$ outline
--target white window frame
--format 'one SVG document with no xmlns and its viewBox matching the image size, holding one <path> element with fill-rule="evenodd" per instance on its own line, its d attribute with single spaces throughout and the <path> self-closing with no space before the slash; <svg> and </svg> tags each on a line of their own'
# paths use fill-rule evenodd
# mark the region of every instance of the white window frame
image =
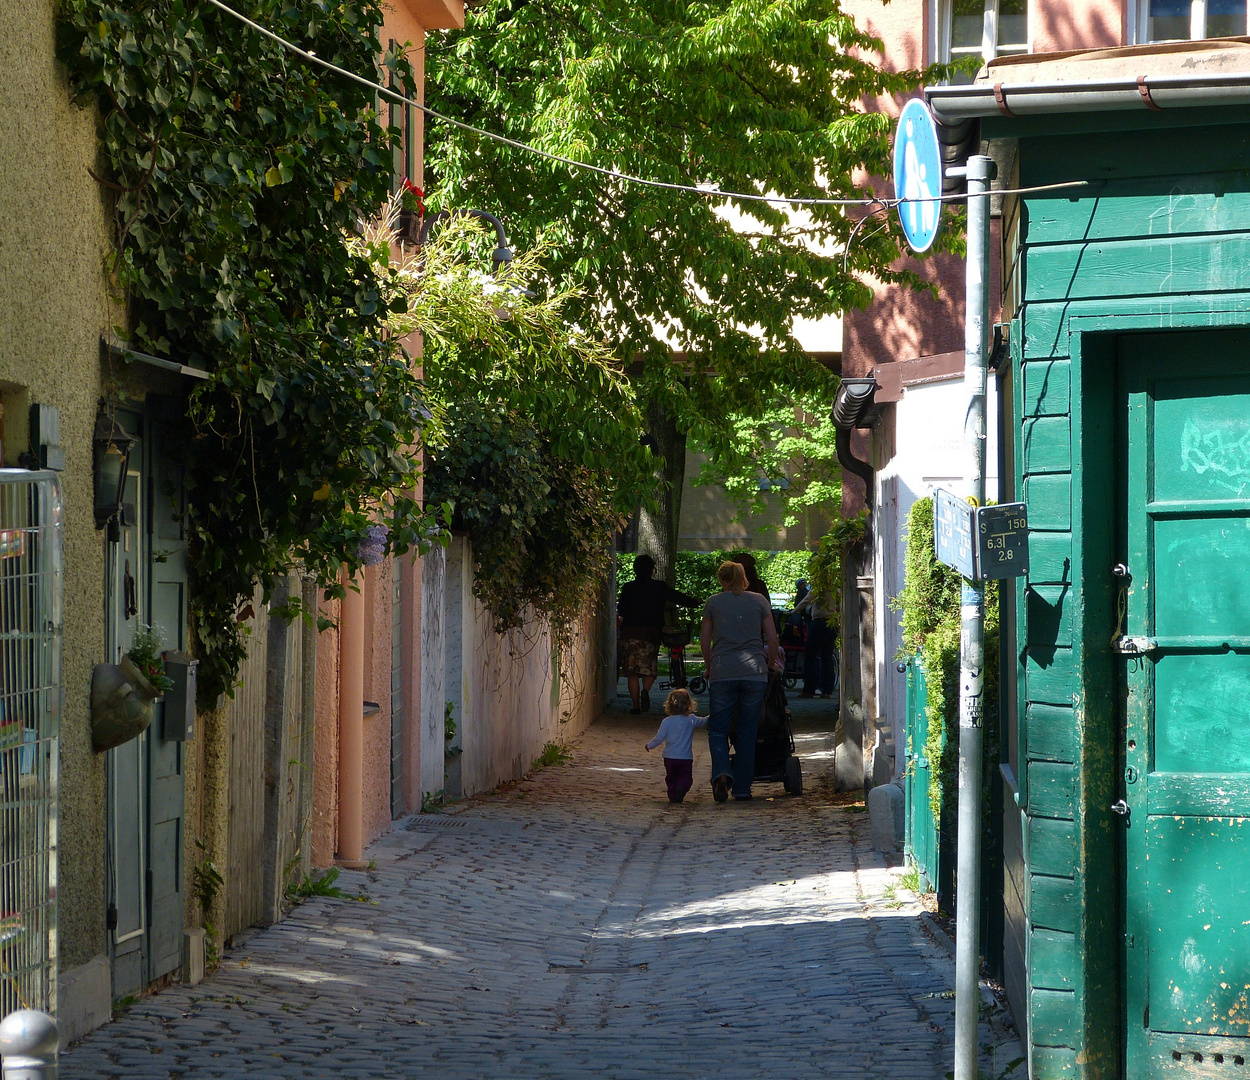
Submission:
<svg viewBox="0 0 1250 1080">
<path fill-rule="evenodd" d="M 931 31 L 930 38 L 930 54 L 937 63 L 948 63 L 952 60 L 953 0 L 930 0 Z M 981 55 L 984 62 L 994 59 L 998 54 L 998 24 L 999 0 L 984 0 L 987 19 L 983 24 Z M 1028 36 L 1025 46 L 1025 53 L 1033 53 L 1033 20 L 1026 15 L 1026 25 Z M 971 50 L 964 49 L 964 53 L 970 54 Z"/>
<path fill-rule="evenodd" d="M 1152 43 L 1148 36 L 1150 0 L 1129 0 L 1129 25 L 1132 36 L 1131 44 L 1147 44 Z M 1202 23 L 1205 23 L 1207 0 L 1191 0 L 1191 31 L 1190 40 L 1200 40 L 1206 38 L 1205 26 L 1198 24 L 1196 17 L 1200 13 L 1195 9 L 1200 3 Z M 1250 0 L 1247 1 L 1247 29 L 1250 33 Z"/>
</svg>

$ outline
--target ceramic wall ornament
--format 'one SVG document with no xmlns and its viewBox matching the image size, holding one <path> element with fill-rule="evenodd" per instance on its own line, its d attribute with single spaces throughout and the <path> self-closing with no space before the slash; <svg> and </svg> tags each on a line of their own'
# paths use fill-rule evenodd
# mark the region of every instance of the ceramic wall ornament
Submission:
<svg viewBox="0 0 1250 1080">
<path fill-rule="evenodd" d="M 91 694 L 93 746 L 97 753 L 119 746 L 143 733 L 151 723 L 153 716 L 153 704 L 161 693 L 127 656 L 118 664 L 99 663 L 93 670 Z"/>
</svg>

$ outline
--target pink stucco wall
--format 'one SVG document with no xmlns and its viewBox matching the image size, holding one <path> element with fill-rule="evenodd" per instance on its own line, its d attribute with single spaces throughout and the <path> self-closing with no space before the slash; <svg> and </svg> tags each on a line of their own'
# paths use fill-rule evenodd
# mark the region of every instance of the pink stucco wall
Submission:
<svg viewBox="0 0 1250 1080">
<path fill-rule="evenodd" d="M 1029 16 L 1033 53 L 1041 53 L 1111 47 L 1125 43 L 1127 31 L 1127 6 L 1123 0 L 1030 0 Z"/>
<path fill-rule="evenodd" d="M 364 720 L 362 823 L 365 844 L 370 843 L 389 828 L 391 820 L 391 685 L 393 596 L 391 586 L 390 561 L 364 572 L 365 642 L 364 699 L 378 703 L 379 711 Z M 315 866 L 331 865 L 337 851 L 338 783 L 339 639 L 337 628 L 319 634 L 318 647 L 312 855 Z M 402 655 L 405 705 L 404 730 L 404 809 L 419 809 L 420 717 L 421 560 L 408 559 L 404 569 L 402 608 L 404 646 Z M 422 20 L 432 26 L 463 25 L 463 0 L 393 0 L 384 4 L 385 18 L 378 40 L 384 50 L 391 40 L 405 46 L 416 75 L 415 98 L 424 101 L 424 52 L 426 35 Z M 422 184 L 424 117 L 417 112 L 414 182 Z M 333 603 L 325 606 L 324 614 L 337 621 L 340 605 Z M 419 340 L 405 343 L 413 357 L 419 357 Z"/>
<path fill-rule="evenodd" d="M 322 867 L 332 865 L 337 847 L 338 761 L 339 637 L 337 627 L 319 633 L 317 641 L 316 690 L 316 710 L 314 744 L 314 782 L 311 859 L 315 866 Z M 337 622 L 340 603 L 331 601 L 322 603 L 321 614 Z"/>
<path fill-rule="evenodd" d="M 929 36 L 929 0 L 892 0 L 888 4 L 880 0 L 845 0 L 842 6 L 845 13 L 853 17 L 857 26 L 881 40 L 886 48 L 880 59 L 887 70 L 896 71 L 907 68 L 918 68 L 931 60 L 927 55 L 927 43 Z"/>
</svg>

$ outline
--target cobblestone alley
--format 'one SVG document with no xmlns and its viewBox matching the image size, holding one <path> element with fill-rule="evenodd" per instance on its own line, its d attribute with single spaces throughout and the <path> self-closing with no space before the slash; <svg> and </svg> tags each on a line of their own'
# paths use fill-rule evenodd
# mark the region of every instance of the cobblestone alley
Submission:
<svg viewBox="0 0 1250 1080">
<path fill-rule="evenodd" d="M 680 807 L 666 803 L 661 758 L 642 749 L 660 719 L 611 712 L 577 743 L 571 760 L 487 797 L 404 821 L 371 851 L 373 870 L 342 875 L 340 885 L 368 896 L 369 903 L 320 898 L 300 904 L 285 921 L 237 944 L 205 983 L 150 996 L 61 1056 L 62 1080 L 97 1078 L 438 1078 L 442 1080 L 715 1077 L 725 1080 L 837 1078 L 941 1078 L 952 1069 L 953 960 L 920 917 L 920 907 L 868 842 L 866 814 L 832 805 L 832 739 L 818 702 L 805 704 L 797 724 L 807 792 L 796 800 L 776 785 L 757 785 L 754 802 L 717 805 L 706 783 L 707 746 L 696 739 L 695 788 Z M 989 1009 L 982 1027 L 986 1071 L 997 1079 L 1019 1054 L 1013 1037 Z"/>
</svg>

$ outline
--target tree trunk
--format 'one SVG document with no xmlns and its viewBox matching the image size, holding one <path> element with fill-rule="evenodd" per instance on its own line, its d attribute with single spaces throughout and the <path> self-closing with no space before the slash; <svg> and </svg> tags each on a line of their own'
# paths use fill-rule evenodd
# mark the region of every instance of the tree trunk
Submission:
<svg viewBox="0 0 1250 1080">
<path fill-rule="evenodd" d="M 653 440 L 652 451 L 662 459 L 657 473 L 656 508 L 653 513 L 644 506 L 640 511 L 638 529 L 638 552 L 652 555 L 656 564 L 655 578 L 675 587 L 676 555 L 679 532 L 681 502 L 686 460 L 687 432 L 678 428 L 675 416 L 665 399 L 653 397 L 648 400 L 646 411 L 647 432 Z"/>
</svg>

